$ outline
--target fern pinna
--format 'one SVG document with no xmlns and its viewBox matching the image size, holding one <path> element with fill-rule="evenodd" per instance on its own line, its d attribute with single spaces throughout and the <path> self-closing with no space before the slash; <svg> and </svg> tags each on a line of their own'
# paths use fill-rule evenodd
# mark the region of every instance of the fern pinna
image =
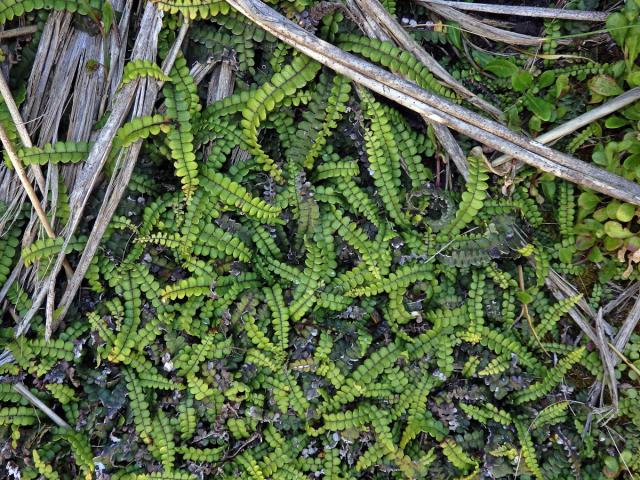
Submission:
<svg viewBox="0 0 640 480">
<path fill-rule="evenodd" d="M 7 322 L 0 329 L 0 342 L 14 362 L 0 362 L 0 431 L 8 441 L 1 454 L 20 467 L 22 479 L 106 476 L 115 479 L 265 479 L 503 478 L 520 475 L 524 478 L 601 478 L 592 437 L 582 435 L 583 420 L 589 415 L 584 376 L 597 371 L 587 340 L 564 341 L 578 331 L 568 317 L 585 292 L 556 301 L 544 287 L 547 277 L 574 256 L 575 191 L 560 186 L 561 212 L 552 212 L 539 204 L 539 192 L 493 179 L 483 150 L 466 143 L 469 178 L 443 190 L 445 174 L 432 131 L 401 109 L 270 37 L 219 0 L 152 0 L 165 14 L 159 56 L 167 53 L 179 18 L 193 22 L 183 49 L 166 75 L 155 61 L 133 61 L 125 65 L 120 88 L 132 82 L 163 82 L 156 110 L 150 115 L 128 120 L 115 135 L 114 150 L 142 141 L 140 164 L 87 273 L 79 304 L 71 311 L 53 342 L 43 341 L 44 315 L 36 316 L 29 334 L 16 340 Z M 316 5 L 309 15 L 301 13 L 312 1 L 272 1 L 319 35 L 438 94 L 457 99 L 415 57 L 387 42 L 366 39 L 330 4 Z M 0 233 L 0 285 L 20 260 L 43 276 L 62 248 L 62 239 L 22 238 L 28 216 L 23 212 Z M 17 150 L 24 164 L 46 167 L 84 161 L 93 144 L 65 141 Z M 234 93 L 204 105 L 206 85 L 191 67 L 194 60 L 231 63 Z M 34 427 L 48 421 L 6 382 L 22 381 L 67 420 L 72 429 L 39 431 L 46 442 L 35 447 Z M 33 306 L 29 294 L 15 282 L 2 305 L 7 317 L 21 316 Z M 12 3 L 0 16 L 9 19 L 44 3 Z M 557 214 L 559 242 L 535 232 Z M 67 245 L 70 258 L 85 247 L 84 230 Z M 634 394 L 623 393 L 619 411 L 633 411 Z M 386 1 L 386 7 L 404 12 L 401 2 Z M 63 205 L 55 213 L 58 223 L 68 214 Z M 637 432 L 637 416 L 623 428 Z"/>
</svg>

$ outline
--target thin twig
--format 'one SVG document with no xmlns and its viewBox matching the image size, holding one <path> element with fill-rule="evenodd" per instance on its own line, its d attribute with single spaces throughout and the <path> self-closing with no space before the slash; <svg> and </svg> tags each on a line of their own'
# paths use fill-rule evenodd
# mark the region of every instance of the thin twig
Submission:
<svg viewBox="0 0 640 480">
<path fill-rule="evenodd" d="M 501 15 L 559 19 L 584 21 L 591 22 L 605 22 L 609 14 L 606 12 L 590 11 L 572 10 L 538 7 L 518 6 L 490 4 L 474 3 L 440 0 L 414 0 L 419 4 L 434 4 L 443 5 L 460 10 L 488 13 Z"/>
<path fill-rule="evenodd" d="M 441 16 L 445 18 L 456 22 L 466 31 L 475 35 L 508 44 L 531 46 L 540 45 L 548 40 L 541 37 L 536 37 L 512 32 L 488 25 L 473 17 L 450 7 L 439 3 L 425 3 L 424 6 Z"/>
<path fill-rule="evenodd" d="M 30 200 L 40 222 L 43 226 L 49 238 L 55 239 L 56 235 L 43 209 L 39 199 L 29 179 L 20 159 L 17 154 L 9 137 L 3 125 L 0 123 L 0 139 L 13 167 L 21 182 Z M 73 274 L 73 271 L 68 263 L 65 266 L 66 273 L 70 278 Z"/>
<path fill-rule="evenodd" d="M 633 364 L 629 359 L 612 344 L 608 341 L 608 345 L 613 352 L 617 355 L 619 359 L 625 363 L 634 373 L 640 377 L 640 369 Z"/>
<path fill-rule="evenodd" d="M 520 315 L 524 315 L 527 321 L 529 327 L 537 343 L 541 348 L 545 354 L 550 355 L 542 343 L 535 329 L 526 303 L 521 302 L 522 314 Z M 526 289 L 524 279 L 524 270 L 521 264 L 517 266 L 518 280 L 518 284 L 521 291 L 525 293 Z"/>
<path fill-rule="evenodd" d="M 28 25 L 30 26 L 25 26 L 7 30 L 0 32 L 0 40 L 4 40 L 23 36 L 30 35 L 38 31 L 38 25 Z"/>
<path fill-rule="evenodd" d="M 33 146 L 29 135 L 25 127 L 25 125 L 11 92 L 2 73 L 0 71 L 0 93 L 6 105 L 17 131 L 19 137 L 24 146 L 28 148 Z M 42 194 L 46 196 L 46 191 L 45 180 L 39 165 L 31 165 L 31 171 Z"/>
<path fill-rule="evenodd" d="M 21 382 L 18 382 L 13 385 L 13 387 L 16 391 L 24 397 L 33 405 L 44 413 L 57 425 L 62 428 L 70 429 L 71 427 L 67 422 L 58 415 L 39 399 Z"/>
<path fill-rule="evenodd" d="M 566 136 L 583 127 L 591 124 L 597 120 L 617 111 L 640 99 L 640 87 L 636 87 L 595 108 L 543 134 L 535 138 L 536 141 L 545 144 L 550 144 L 555 141 Z M 511 160 L 511 156 L 503 155 L 491 162 L 493 167 L 499 166 Z"/>
</svg>

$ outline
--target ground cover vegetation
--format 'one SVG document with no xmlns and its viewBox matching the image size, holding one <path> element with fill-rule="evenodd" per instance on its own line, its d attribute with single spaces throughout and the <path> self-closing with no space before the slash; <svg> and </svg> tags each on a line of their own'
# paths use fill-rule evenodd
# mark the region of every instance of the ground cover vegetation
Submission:
<svg viewBox="0 0 640 480">
<path fill-rule="evenodd" d="M 511 160 L 495 162 L 499 154 L 463 135 L 454 135 L 465 154 L 459 170 L 432 123 L 316 61 L 263 30 L 222 0 L 163 0 L 152 3 L 63 0 L 1 0 L 0 17 L 6 31 L 35 25 L 27 36 L 3 39 L 3 70 L 22 113 L 51 111 L 33 106 L 43 41 L 51 41 L 52 18 L 97 43 L 99 56 L 86 55 L 72 78 L 106 79 L 103 95 L 115 101 L 142 85 L 147 89 L 104 147 L 100 133 L 108 130 L 119 106 L 98 100 L 85 133 L 73 130 L 92 97 L 75 84 L 52 129 L 45 115 L 27 125 L 35 145 L 26 144 L 6 100 L 0 106 L 0 121 L 6 133 L 0 212 L 0 477 L 19 479 L 272 479 L 495 478 L 568 479 L 633 478 L 640 473 L 640 336 L 637 332 L 640 235 L 638 207 Z M 534 18 L 507 26 L 544 39 L 537 45 L 518 46 L 477 36 L 461 24 L 434 13 L 427 4 L 387 0 L 383 5 L 419 46 L 432 54 L 458 83 L 496 107 L 505 126 L 536 137 L 640 85 L 640 4 L 571 0 L 564 9 L 609 11 L 606 23 Z M 354 19 L 354 5 L 307 0 L 277 1 L 269 5 L 316 36 L 456 103 L 481 112 L 465 95 L 434 75 L 419 58 L 390 39 L 375 38 Z M 640 179 L 640 102 L 630 103 L 558 140 L 553 147 L 635 182 Z M 47 235 L 22 192 L 7 144 L 38 186 L 38 171 L 44 172 L 46 194 L 38 193 L 55 235 Z M 106 151 L 97 184 L 79 218 L 77 188 L 96 151 Z M 64 305 L 64 293 L 86 258 L 81 287 Z M 110 215 L 101 213 L 120 185 L 111 180 L 131 168 Z M 151 55 L 136 55 L 146 28 L 151 31 Z M 504 17 L 487 15 L 484 24 L 504 26 Z"/>
</svg>

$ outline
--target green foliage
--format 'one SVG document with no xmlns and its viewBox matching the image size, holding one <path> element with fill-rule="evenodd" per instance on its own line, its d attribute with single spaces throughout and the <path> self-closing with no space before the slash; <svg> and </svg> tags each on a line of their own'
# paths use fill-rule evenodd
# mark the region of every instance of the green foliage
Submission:
<svg viewBox="0 0 640 480">
<path fill-rule="evenodd" d="M 68 0 L 6 0 L 0 6 L 0 24 L 3 24 L 19 16 L 37 9 L 46 9 L 63 10 L 71 12 L 76 12 L 82 15 L 87 15 L 98 6 L 98 2 L 88 1 L 88 2 Z"/>
<path fill-rule="evenodd" d="M 187 19 L 191 20 L 198 19 L 203 19 L 223 13 L 229 12 L 229 7 L 227 3 L 221 0 L 160 0 L 154 0 L 154 2 L 160 10 L 173 14 L 180 13 Z"/>
<path fill-rule="evenodd" d="M 40 166 L 52 192 L 41 199 L 50 208 L 57 185 L 56 211 L 50 217 L 60 237 L 52 241 L 27 225 L 29 204 L 17 210 L 9 197 L 0 204 L 0 290 L 21 258 L 37 275 L 18 275 L 0 304 L 0 432 L 6 440 L 1 457 L 20 469 L 21 478 L 195 479 L 424 478 L 612 478 L 623 475 L 623 460 L 634 475 L 640 467 L 627 452 L 640 452 L 635 370 L 622 361 L 615 367 L 620 393 L 618 413 L 589 407 L 589 387 L 601 373 L 598 356 L 573 320 L 585 297 L 596 310 L 629 286 L 622 279 L 637 280 L 637 211 L 633 206 L 605 198 L 524 167 L 495 176 L 483 149 L 459 134 L 455 137 L 468 158 L 469 178 L 464 182 L 428 124 L 390 101 L 367 90 L 276 39 L 223 2 L 155 1 L 164 14 L 156 58 L 105 67 L 95 78 L 122 78 L 121 87 L 145 77 L 164 84 L 150 115 L 131 119 L 117 130 L 105 174 L 112 174 L 121 149 L 142 145 L 134 174 L 101 240 L 76 299 L 50 342 L 43 339 L 47 320 L 69 282 L 62 273 L 23 337 L 14 338 L 15 327 L 35 304 L 30 283 L 46 272 L 62 245 L 74 195 L 64 164 L 82 162 L 94 144 L 68 141 L 21 149 L 7 109 L 0 104 L 0 117 L 26 166 Z M 625 60 L 617 64 L 581 63 L 559 38 L 580 28 L 576 22 L 546 22 L 543 54 L 559 57 L 536 59 L 537 50 L 485 53 L 452 22 L 434 24 L 441 32 L 406 29 L 419 42 L 434 38 L 439 48 L 427 49 L 468 87 L 505 110 L 504 122 L 533 137 L 572 118 L 637 81 L 634 39 L 616 28 L 634 29 L 638 10 L 628 4 L 607 25 Z M 434 93 L 459 101 L 416 57 L 391 43 L 356 35 L 357 26 L 330 2 L 273 0 L 269 3 L 310 32 L 379 65 Z M 631 105 L 555 146 L 638 181 L 637 106 Z M 118 22 L 119 46 L 128 57 L 140 9 L 121 13 L 103 5 L 55 7 L 89 14 L 91 20 L 73 18 L 74 28 L 103 29 Z M 42 3 L 7 3 L 0 17 L 17 25 L 43 23 Z M 11 386 L 18 380 L 72 426 L 59 430 Z M 87 235 L 110 182 L 96 182 L 78 232 Z M 423 8 L 389 0 L 382 3 L 399 18 L 430 22 Z M 190 27 L 168 76 L 159 68 L 184 20 Z M 581 293 L 557 298 L 546 285 L 559 272 Z M 9 53 L 37 51 L 39 34 L 6 44 Z M 26 79 L 18 54 L 9 76 L 17 99 Z M 604 335 L 615 338 L 624 319 L 615 311 L 607 315 Z M 633 334 L 622 354 L 638 367 L 640 342 Z M 68 253 L 83 250 L 85 237 L 72 238 Z M 503 50 L 486 40 L 482 50 Z M 596 9 L 585 2 L 570 8 Z M 61 126 L 73 119 L 64 111 Z M 206 104 L 232 89 L 235 93 Z"/>
<path fill-rule="evenodd" d="M 18 155 L 25 166 L 34 165 L 45 165 L 49 163 L 57 164 L 60 163 L 77 163 L 83 161 L 87 156 L 92 144 L 85 142 L 58 142 L 54 144 L 46 144 L 43 148 L 33 147 L 18 150 Z"/>
<path fill-rule="evenodd" d="M 256 161 L 266 171 L 279 183 L 283 180 L 281 170 L 264 151 L 258 142 L 258 129 L 261 123 L 267 118 L 267 114 L 275 109 L 285 98 L 290 97 L 314 78 L 320 67 L 318 63 L 303 55 L 297 55 L 290 64 L 285 66 L 280 72 L 275 73 L 273 77 L 256 91 L 247 102 L 246 106 L 242 111 L 243 119 L 240 124 L 243 130 L 243 134 Z"/>
<path fill-rule="evenodd" d="M 197 166 L 193 143 L 192 120 L 193 110 L 197 111 L 200 107 L 195 90 L 195 85 L 187 67 L 186 61 L 183 56 L 178 56 L 170 75 L 171 83 L 167 83 L 163 89 L 168 116 L 177 123 L 177 126 L 172 126 L 167 133 L 167 142 L 171 152 L 171 156 L 175 162 L 176 174 L 181 179 L 182 189 L 185 195 L 185 201 L 188 205 L 199 183 Z"/>
<path fill-rule="evenodd" d="M 169 81 L 170 77 L 164 74 L 164 73 L 158 65 L 148 60 L 132 60 L 125 65 L 122 76 L 121 84 L 124 85 L 133 81 L 140 77 L 150 77 L 163 82 Z"/>
</svg>

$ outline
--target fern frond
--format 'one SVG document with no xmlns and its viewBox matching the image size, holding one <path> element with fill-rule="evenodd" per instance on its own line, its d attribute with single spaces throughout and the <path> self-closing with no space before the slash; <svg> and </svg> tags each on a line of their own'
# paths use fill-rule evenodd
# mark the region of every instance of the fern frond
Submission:
<svg viewBox="0 0 640 480">
<path fill-rule="evenodd" d="M 204 19 L 221 14 L 225 14 L 229 12 L 229 5 L 223 0 L 153 0 L 153 3 L 157 5 L 158 9 L 174 14 L 179 13 L 189 20 Z"/>
<path fill-rule="evenodd" d="M 18 151 L 18 155 L 25 166 L 34 165 L 77 163 L 85 160 L 92 146 L 90 142 L 57 142 L 52 144 L 48 143 L 41 148 L 37 147 L 23 148 Z"/>
<path fill-rule="evenodd" d="M 209 193 L 225 205 L 236 208 L 248 216 L 267 223 L 281 223 L 282 221 L 278 218 L 281 212 L 281 208 L 268 204 L 262 200 L 254 197 L 242 186 L 218 172 L 206 172 L 206 176 L 203 180 L 203 186 Z"/>
<path fill-rule="evenodd" d="M 486 160 L 480 148 L 477 147 L 473 149 L 468 157 L 469 169 L 469 177 L 466 184 L 466 190 L 462 195 L 462 199 L 460 203 L 454 220 L 443 228 L 439 235 L 443 236 L 448 235 L 452 236 L 458 234 L 467 225 L 472 222 L 482 207 L 487 194 L 488 184 L 488 171 L 485 165 Z"/>
<path fill-rule="evenodd" d="M 371 94 L 361 90 L 360 95 L 363 99 L 366 116 L 370 120 L 370 124 L 365 133 L 365 143 L 369 165 L 369 170 L 384 206 L 388 214 L 397 224 L 404 225 L 408 223 L 406 215 L 402 210 L 400 189 L 401 185 L 400 178 L 400 159 L 398 147 L 387 115 L 381 104 L 374 100 Z"/>
<path fill-rule="evenodd" d="M 555 367 L 549 369 L 544 378 L 540 381 L 531 385 L 528 387 L 515 393 L 512 400 L 516 404 L 520 404 L 536 400 L 547 394 L 561 382 L 563 377 L 574 365 L 580 361 L 583 356 L 585 351 L 585 347 L 579 347 L 561 359 Z"/>
<path fill-rule="evenodd" d="M 119 148 L 124 148 L 140 140 L 157 135 L 162 132 L 165 133 L 169 132 L 170 128 L 167 118 L 159 114 L 155 114 L 150 116 L 138 117 L 131 120 L 120 127 L 117 132 L 114 141 L 114 147 Z"/>
<path fill-rule="evenodd" d="M 241 123 L 243 134 L 252 154 L 265 171 L 269 172 L 277 182 L 283 180 L 281 170 L 263 150 L 258 141 L 258 130 L 260 123 L 266 120 L 268 113 L 272 110 L 286 98 L 291 96 L 313 79 L 320 68 L 319 64 L 305 55 L 299 54 L 293 59 L 291 63 L 275 74 L 268 82 L 263 85 L 251 96 L 242 112 L 243 119 Z"/>
<path fill-rule="evenodd" d="M 470 417 L 486 425 L 490 419 L 505 426 L 509 426 L 514 422 L 511 416 L 508 412 L 494 406 L 493 404 L 487 403 L 481 406 L 477 406 L 463 403 L 459 403 L 461 409 Z"/>
<path fill-rule="evenodd" d="M 45 258 L 51 257 L 60 253 L 65 240 L 63 237 L 49 238 L 47 237 L 36 241 L 30 245 L 23 248 L 22 253 L 23 260 L 26 266 L 28 266 L 37 261 L 41 261 Z M 74 251 L 80 251 L 84 248 L 86 241 L 86 237 L 80 237 L 69 242 L 65 253 L 68 254 Z"/>
<path fill-rule="evenodd" d="M 451 463 L 453 465 L 461 471 L 465 472 L 477 465 L 477 461 L 472 458 L 460 447 L 455 440 L 448 438 L 440 444 L 443 453 Z"/>
<path fill-rule="evenodd" d="M 536 429 L 544 426 L 562 423 L 567 419 L 567 412 L 569 405 L 568 401 L 564 400 L 546 407 L 538 414 L 531 424 L 531 429 Z"/>
<path fill-rule="evenodd" d="M 140 77 L 150 77 L 163 82 L 169 81 L 170 77 L 166 75 L 158 65 L 150 60 L 135 59 L 127 63 L 124 67 L 121 84 L 124 85 L 133 81 Z"/>
<path fill-rule="evenodd" d="M 343 34 L 338 37 L 338 44 L 342 49 L 359 54 L 366 58 L 387 68 L 391 71 L 417 83 L 421 87 L 452 99 L 457 99 L 456 94 L 444 86 L 438 81 L 424 64 L 408 51 L 395 46 L 391 41 L 384 41 L 355 34 Z"/>
<path fill-rule="evenodd" d="M 521 446 L 521 454 L 524 458 L 526 464 L 529 469 L 537 480 L 544 480 L 544 476 L 541 471 L 536 457 L 536 450 L 527 427 L 520 421 L 515 421 L 516 430 Z"/>
</svg>

